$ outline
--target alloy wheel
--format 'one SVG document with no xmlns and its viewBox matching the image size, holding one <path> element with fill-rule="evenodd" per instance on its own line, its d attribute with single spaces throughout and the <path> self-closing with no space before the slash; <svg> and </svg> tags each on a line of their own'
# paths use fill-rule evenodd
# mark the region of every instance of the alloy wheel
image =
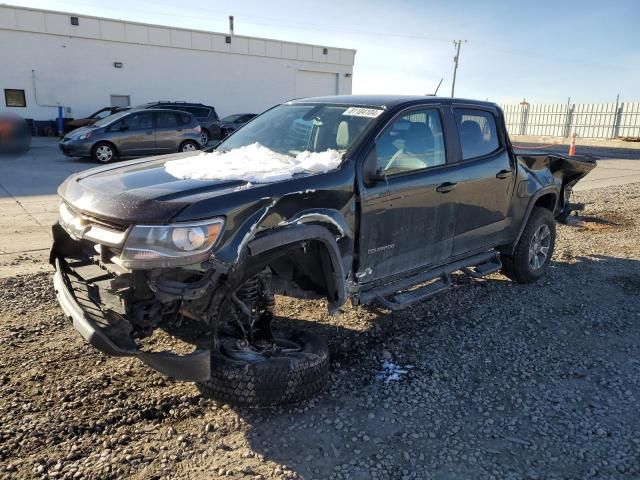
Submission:
<svg viewBox="0 0 640 480">
<path fill-rule="evenodd" d="M 544 264 L 547 259 L 549 253 L 551 242 L 551 233 L 547 224 L 541 224 L 532 237 L 529 249 L 529 265 L 534 270 L 540 269 Z"/>
</svg>

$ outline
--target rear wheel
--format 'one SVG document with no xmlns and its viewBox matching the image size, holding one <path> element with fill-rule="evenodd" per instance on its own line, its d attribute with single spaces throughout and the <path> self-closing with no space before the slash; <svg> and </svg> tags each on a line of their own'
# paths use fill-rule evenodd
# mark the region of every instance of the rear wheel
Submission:
<svg viewBox="0 0 640 480">
<path fill-rule="evenodd" d="M 93 160 L 103 163 L 108 163 L 116 158 L 116 153 L 115 148 L 112 144 L 105 142 L 98 142 L 93 148 L 92 152 L 92 156 Z"/>
<path fill-rule="evenodd" d="M 222 402 L 238 405 L 261 407 L 296 402 L 310 397 L 318 393 L 327 382 L 329 371 L 329 349 L 323 338 L 308 331 L 289 327 L 272 329 L 274 301 L 268 287 L 270 277 L 264 273 L 249 279 L 231 293 L 227 292 L 216 311 L 215 318 L 211 319 L 215 325 L 215 337 L 211 359 L 211 378 L 196 385 L 204 395 Z"/>
<path fill-rule="evenodd" d="M 512 255 L 500 255 L 503 264 L 502 273 L 511 279 L 519 283 L 533 283 L 546 274 L 554 249 L 556 236 L 556 226 L 554 216 L 548 209 L 535 206 L 519 241 Z"/>
<path fill-rule="evenodd" d="M 187 140 L 180 145 L 180 151 L 183 152 L 190 152 L 195 151 L 199 149 L 199 144 L 198 146 L 197 142 L 191 140 Z"/>
<path fill-rule="evenodd" d="M 210 137 L 209 132 L 205 129 L 203 128 L 201 131 L 201 142 L 203 147 L 207 145 L 210 139 Z"/>
</svg>

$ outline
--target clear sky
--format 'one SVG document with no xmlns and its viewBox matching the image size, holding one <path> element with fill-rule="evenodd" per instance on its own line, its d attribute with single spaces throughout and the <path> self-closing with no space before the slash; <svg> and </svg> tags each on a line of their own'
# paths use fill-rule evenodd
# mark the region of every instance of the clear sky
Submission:
<svg viewBox="0 0 640 480">
<path fill-rule="evenodd" d="M 454 52 L 453 39 L 465 39 L 461 52 L 455 96 L 483 99 L 499 102 L 515 102 L 525 98 L 531 102 L 566 102 L 568 97 L 577 102 L 614 102 L 617 94 L 625 101 L 640 101 L 640 0 L 584 0 L 580 1 L 416 0 L 239 0 L 227 1 L 205 0 L 63 0 L 57 1 L 3 0 L 10 4 L 182 27 L 227 32 L 229 15 L 235 16 L 235 33 L 293 41 L 356 49 L 353 93 L 430 94 L 444 77 L 438 95 L 450 95 Z"/>
</svg>

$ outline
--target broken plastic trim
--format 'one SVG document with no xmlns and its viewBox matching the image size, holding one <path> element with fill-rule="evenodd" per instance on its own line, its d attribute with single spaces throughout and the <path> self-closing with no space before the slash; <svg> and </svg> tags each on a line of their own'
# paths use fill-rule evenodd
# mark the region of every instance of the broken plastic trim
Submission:
<svg viewBox="0 0 640 480">
<path fill-rule="evenodd" d="M 55 264 L 54 287 L 59 304 L 66 315 L 72 319 L 74 327 L 86 341 L 103 353 L 114 356 L 131 356 L 139 358 L 142 362 L 161 373 L 180 380 L 195 381 L 207 381 L 210 377 L 211 352 L 207 349 L 195 351 L 187 355 L 178 355 L 171 352 L 146 352 L 133 348 L 123 348 L 102 332 L 96 324 L 77 302 L 68 283 L 59 258 L 55 258 Z"/>
</svg>

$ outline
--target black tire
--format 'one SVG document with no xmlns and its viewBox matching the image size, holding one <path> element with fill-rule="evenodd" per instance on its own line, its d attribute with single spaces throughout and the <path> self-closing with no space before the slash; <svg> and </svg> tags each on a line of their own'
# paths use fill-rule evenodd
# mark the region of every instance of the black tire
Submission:
<svg viewBox="0 0 640 480">
<path fill-rule="evenodd" d="M 329 370 L 329 353 L 327 344 L 323 338 L 308 331 L 293 329 L 275 331 L 274 337 L 299 344 L 302 348 L 294 355 L 266 357 L 256 361 L 240 360 L 231 357 L 224 353 L 224 349 L 213 353 L 211 361 L 211 378 L 207 381 L 196 384 L 202 394 L 221 402 L 237 405 L 259 407 L 264 407 L 296 402 L 309 398 L 317 394 L 327 382 Z"/>
<path fill-rule="evenodd" d="M 191 140 L 186 140 L 180 144 L 179 151 L 180 152 L 188 152 L 195 151 L 200 149 L 200 145 L 195 141 Z"/>
<path fill-rule="evenodd" d="M 513 255 L 501 255 L 502 265 L 502 273 L 512 280 L 519 283 L 533 283 L 542 277 L 546 273 L 554 250 L 556 237 L 556 225 L 552 212 L 545 208 L 539 207 L 534 207 L 526 226 L 515 248 Z M 541 258 L 542 253 L 535 253 L 536 259 L 531 256 L 530 247 L 536 247 L 534 237 L 537 233 L 540 237 L 546 227 L 548 230 L 548 243 L 544 243 L 547 247 L 547 252 L 543 261 Z"/>
<path fill-rule="evenodd" d="M 93 146 L 91 156 L 94 161 L 102 163 L 109 163 L 117 158 L 117 153 L 116 149 L 114 145 L 108 142 L 98 142 Z"/>
<path fill-rule="evenodd" d="M 207 146 L 207 145 L 211 139 L 211 136 L 207 129 L 202 128 L 201 133 L 201 143 L 203 147 Z"/>
</svg>

